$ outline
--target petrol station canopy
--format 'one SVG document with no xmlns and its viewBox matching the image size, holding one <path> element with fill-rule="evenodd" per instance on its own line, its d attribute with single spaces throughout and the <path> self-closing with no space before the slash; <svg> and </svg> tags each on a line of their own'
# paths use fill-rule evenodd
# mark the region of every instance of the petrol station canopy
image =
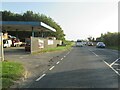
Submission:
<svg viewBox="0 0 120 90">
<path fill-rule="evenodd" d="M 1 30 L 14 31 L 33 31 L 31 32 L 35 31 L 33 32 L 37 31 L 41 32 L 42 31 L 50 31 L 54 32 L 57 31 L 53 28 L 42 22 L 32 21 L 0 21 L 0 28 Z"/>
</svg>

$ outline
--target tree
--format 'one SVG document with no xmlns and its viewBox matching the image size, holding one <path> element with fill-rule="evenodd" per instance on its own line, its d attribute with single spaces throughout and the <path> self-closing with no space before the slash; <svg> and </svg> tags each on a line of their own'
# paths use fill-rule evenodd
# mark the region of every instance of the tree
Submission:
<svg viewBox="0 0 120 90">
<path fill-rule="evenodd" d="M 50 26 L 56 30 L 56 32 L 50 35 L 54 35 L 58 40 L 65 40 L 65 35 L 60 25 L 55 22 L 52 18 L 47 16 L 43 14 L 35 13 L 32 12 L 34 11 L 25 11 L 27 12 L 23 13 L 23 15 L 21 14 L 13 13 L 9 11 L 1 11 L 2 13 L 2 20 L 5 21 L 39 21 L 44 23 Z"/>
</svg>

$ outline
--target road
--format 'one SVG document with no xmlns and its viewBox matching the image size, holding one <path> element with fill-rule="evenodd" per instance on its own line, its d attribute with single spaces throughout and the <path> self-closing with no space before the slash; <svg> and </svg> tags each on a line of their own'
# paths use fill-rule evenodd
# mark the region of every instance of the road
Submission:
<svg viewBox="0 0 120 90">
<path fill-rule="evenodd" d="M 114 50 L 97 48 L 90 46 L 86 46 L 82 47 L 73 47 L 71 51 L 67 52 L 59 59 L 58 59 L 56 63 L 47 70 L 38 76 L 36 78 L 28 88 L 118 88 L 118 79 L 120 75 L 118 66 L 119 66 L 118 52 Z"/>
</svg>

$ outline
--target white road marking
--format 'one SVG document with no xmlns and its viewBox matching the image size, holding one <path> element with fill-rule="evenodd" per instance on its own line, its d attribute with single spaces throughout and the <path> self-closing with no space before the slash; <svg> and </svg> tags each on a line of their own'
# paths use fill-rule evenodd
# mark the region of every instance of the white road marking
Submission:
<svg viewBox="0 0 120 90">
<path fill-rule="evenodd" d="M 116 59 L 112 64 L 110 64 L 111 67 L 114 63 L 115 65 L 115 61 L 116 63 L 120 58 Z"/>
<path fill-rule="evenodd" d="M 65 55 L 64 58 L 66 57 Z"/>
<path fill-rule="evenodd" d="M 24 57 L 20 57 L 18 58 L 22 58 Z"/>
<path fill-rule="evenodd" d="M 116 63 L 113 65 L 120 65 L 120 64 Z"/>
<path fill-rule="evenodd" d="M 111 68 L 116 74 L 120 76 L 120 74 L 117 72 L 119 71 L 117 71 L 110 65 L 105 61 L 103 59 L 103 62 Z"/>
<path fill-rule="evenodd" d="M 95 56 L 98 56 L 96 53 L 92 52 Z"/>
<path fill-rule="evenodd" d="M 70 53 L 68 52 L 66 55 L 68 55 Z"/>
<path fill-rule="evenodd" d="M 38 81 L 43 78 L 46 74 L 44 74 L 37 79 L 35 80 Z"/>
<path fill-rule="evenodd" d="M 63 58 L 60 59 L 63 60 Z"/>
<path fill-rule="evenodd" d="M 92 51 L 93 50 L 87 49 L 94 54 L 95 56 L 99 56 L 97 54 Z"/>
<path fill-rule="evenodd" d="M 52 70 L 55 66 L 53 66 L 48 70 Z"/>
<path fill-rule="evenodd" d="M 61 62 L 59 61 L 55 64 L 59 64 Z"/>
<path fill-rule="evenodd" d="M 87 50 L 92 51 L 90 49 Z"/>
<path fill-rule="evenodd" d="M 120 71 L 120 69 L 115 69 L 119 71 Z"/>
</svg>

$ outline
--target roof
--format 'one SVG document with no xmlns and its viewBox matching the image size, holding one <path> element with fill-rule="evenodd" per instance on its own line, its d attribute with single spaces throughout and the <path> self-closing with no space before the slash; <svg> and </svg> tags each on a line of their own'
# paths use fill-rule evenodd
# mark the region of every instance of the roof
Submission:
<svg viewBox="0 0 120 90">
<path fill-rule="evenodd" d="M 35 31 L 51 31 L 55 32 L 56 30 L 53 28 L 42 22 L 34 21 L 0 21 L 0 26 L 2 27 L 0 27 L 2 30 L 13 31 L 17 31 L 15 30 L 22 31 L 31 31 L 33 27 L 34 32 Z"/>
</svg>

